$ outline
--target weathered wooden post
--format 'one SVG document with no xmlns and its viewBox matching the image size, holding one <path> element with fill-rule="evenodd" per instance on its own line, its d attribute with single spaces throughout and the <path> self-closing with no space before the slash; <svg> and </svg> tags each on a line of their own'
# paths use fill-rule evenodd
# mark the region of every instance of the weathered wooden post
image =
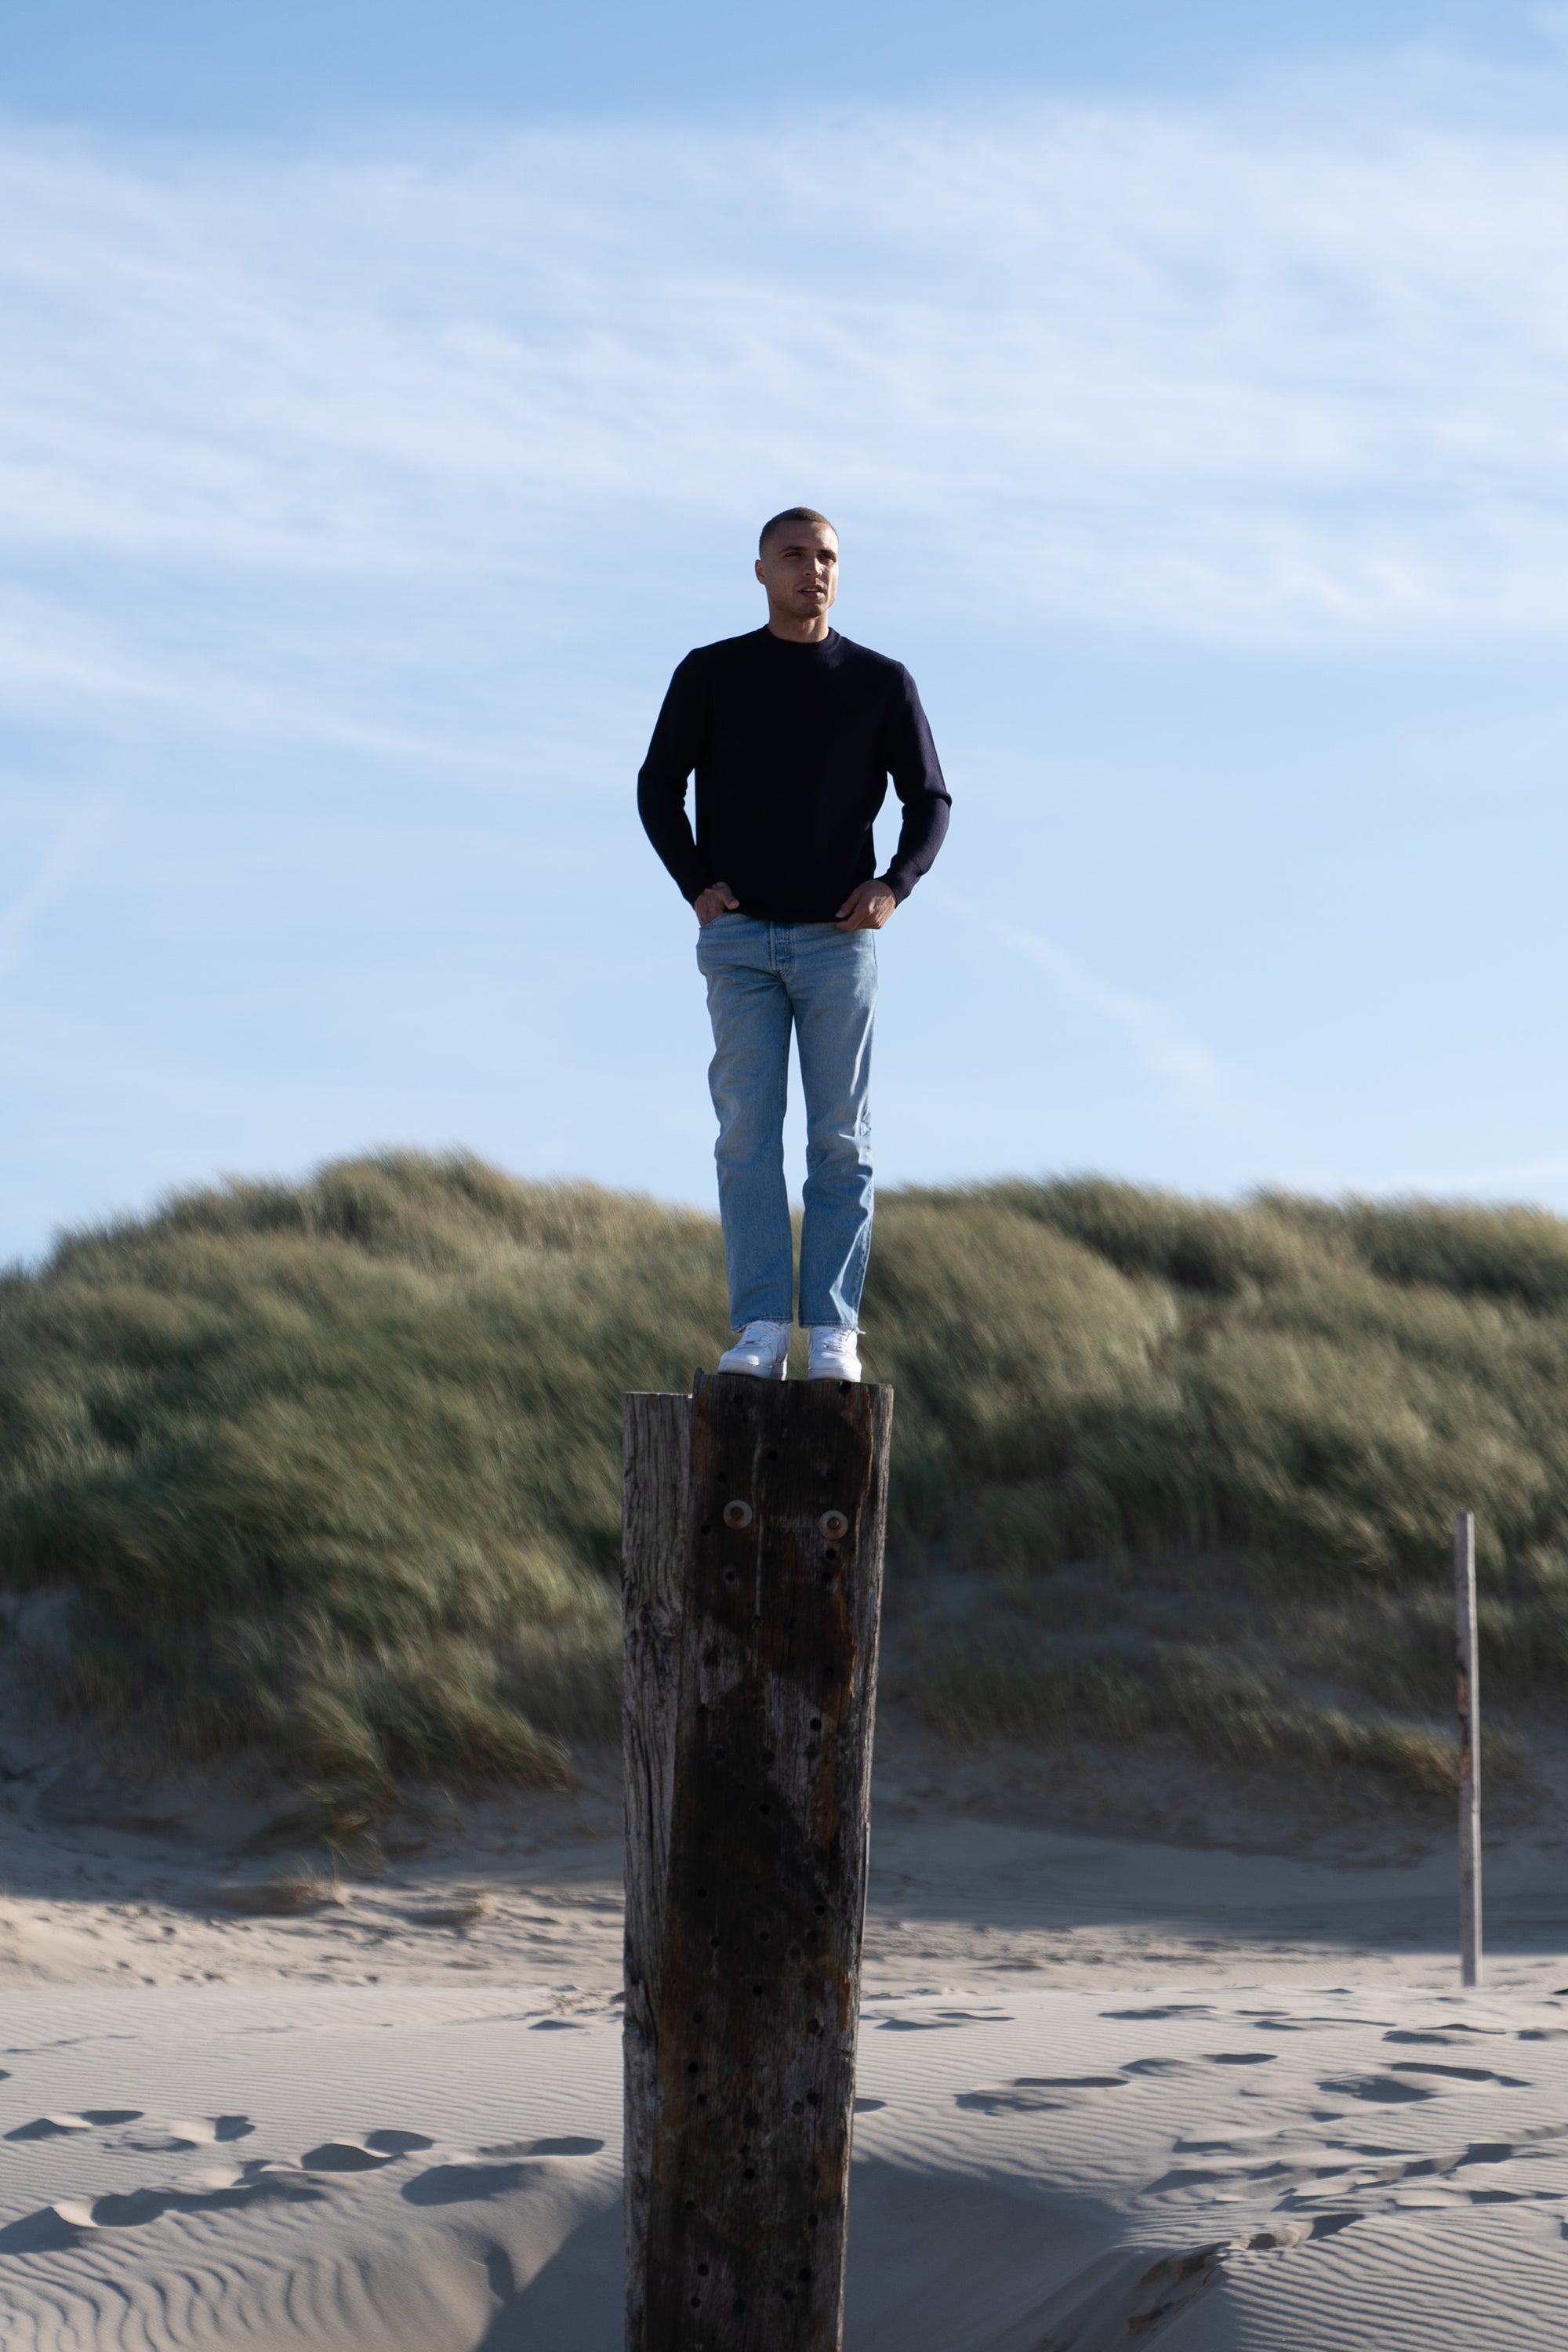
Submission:
<svg viewBox="0 0 1568 2352">
<path fill-rule="evenodd" d="M 1474 1514 L 1461 1511 L 1454 1519 L 1458 1749 L 1458 1843 L 1459 1846 L 1462 1985 L 1478 1986 L 1481 1973 L 1482 1865 L 1480 1829 L 1480 1761 L 1478 1633 Z"/>
<path fill-rule="evenodd" d="M 626 1397 L 626 2352 L 839 2352 L 891 1390 L 834 1381 L 777 1383 L 734 1376 L 701 1381 L 692 1397 Z"/>
<path fill-rule="evenodd" d="M 623 1731 L 626 1828 L 625 2012 L 625 2205 L 627 2261 L 627 2347 L 640 2347 L 653 2125 L 657 2108 L 657 2060 L 681 1625 L 691 1546 L 690 1397 L 642 1391 L 624 1398 L 624 1670 Z"/>
</svg>

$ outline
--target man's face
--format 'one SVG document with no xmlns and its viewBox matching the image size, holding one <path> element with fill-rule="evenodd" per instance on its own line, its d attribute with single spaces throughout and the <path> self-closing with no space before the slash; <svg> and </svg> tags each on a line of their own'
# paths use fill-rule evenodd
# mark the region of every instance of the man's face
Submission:
<svg viewBox="0 0 1568 2352">
<path fill-rule="evenodd" d="M 830 527 L 820 524 L 784 523 L 776 530 L 755 562 L 756 578 L 765 586 L 771 614 L 800 625 L 825 616 L 836 599 L 838 562 L 837 538 Z"/>
</svg>

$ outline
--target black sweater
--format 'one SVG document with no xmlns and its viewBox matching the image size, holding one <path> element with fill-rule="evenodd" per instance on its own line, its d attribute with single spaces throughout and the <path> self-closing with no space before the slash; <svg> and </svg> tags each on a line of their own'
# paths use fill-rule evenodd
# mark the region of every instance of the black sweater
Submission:
<svg viewBox="0 0 1568 2352">
<path fill-rule="evenodd" d="M 793 644 L 764 628 L 690 652 L 674 672 L 638 781 L 638 812 L 654 847 L 689 900 L 716 880 L 727 883 L 745 914 L 780 922 L 830 922 L 851 890 L 874 874 L 873 825 L 890 776 L 904 810 L 900 840 L 885 877 L 900 903 L 934 859 L 948 824 L 950 799 L 913 680 L 900 665 L 832 632 L 819 644 Z M 687 780 L 695 770 L 695 834 L 685 807 Z"/>
</svg>

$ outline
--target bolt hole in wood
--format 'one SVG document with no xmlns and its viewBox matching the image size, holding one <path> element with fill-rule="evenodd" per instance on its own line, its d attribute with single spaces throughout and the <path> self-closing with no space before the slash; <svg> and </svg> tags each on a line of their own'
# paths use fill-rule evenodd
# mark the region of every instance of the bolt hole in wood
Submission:
<svg viewBox="0 0 1568 2352">
<path fill-rule="evenodd" d="M 743 1500 L 731 1500 L 725 1507 L 722 1514 L 725 1526 L 732 1529 L 744 1529 L 752 1523 L 754 1514 L 752 1506 Z"/>
</svg>

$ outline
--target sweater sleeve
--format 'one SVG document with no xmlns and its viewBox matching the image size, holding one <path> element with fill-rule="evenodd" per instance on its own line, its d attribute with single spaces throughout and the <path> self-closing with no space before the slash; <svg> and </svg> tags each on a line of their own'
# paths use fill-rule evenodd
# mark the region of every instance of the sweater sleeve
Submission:
<svg viewBox="0 0 1568 2352">
<path fill-rule="evenodd" d="M 637 806 L 642 824 L 657 853 L 687 899 L 693 900 L 714 878 L 700 857 L 686 804 L 688 782 L 702 750 L 707 731 L 708 698 L 698 667 L 690 656 L 677 667 L 668 689 L 637 782 Z"/>
<path fill-rule="evenodd" d="M 928 723 L 913 678 L 902 667 L 883 723 L 881 751 L 904 813 L 898 844 L 885 877 L 900 904 L 933 863 L 949 824 L 951 802 Z"/>
</svg>

